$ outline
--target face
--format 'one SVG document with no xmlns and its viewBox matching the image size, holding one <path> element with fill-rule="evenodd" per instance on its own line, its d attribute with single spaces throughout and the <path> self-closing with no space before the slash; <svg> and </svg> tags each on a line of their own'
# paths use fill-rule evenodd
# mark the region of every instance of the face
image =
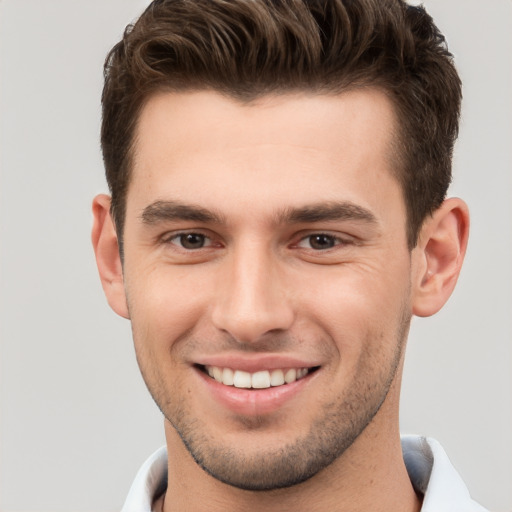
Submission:
<svg viewBox="0 0 512 512">
<path fill-rule="evenodd" d="M 347 448 L 361 442 L 369 424 L 397 423 L 397 379 L 411 312 L 411 253 L 407 250 L 405 205 L 392 171 L 391 140 L 395 121 L 390 103 L 380 92 L 365 90 L 333 96 L 309 95 L 271 96 L 245 105 L 211 92 L 166 93 L 153 97 L 145 107 L 139 121 L 132 179 L 127 196 L 124 248 L 124 283 L 138 360 L 150 392 L 194 460 L 217 479 L 245 489 L 271 489 L 292 485 L 309 478 L 345 455 Z"/>
</svg>

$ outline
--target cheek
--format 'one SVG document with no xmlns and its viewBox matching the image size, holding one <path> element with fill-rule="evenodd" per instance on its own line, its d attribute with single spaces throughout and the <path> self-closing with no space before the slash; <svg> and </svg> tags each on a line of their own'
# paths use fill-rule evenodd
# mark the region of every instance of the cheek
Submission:
<svg viewBox="0 0 512 512">
<path fill-rule="evenodd" d="M 336 343 L 338 351 L 346 357 L 360 353 L 366 345 L 396 344 L 397 329 L 402 324 L 409 297 L 409 281 L 407 272 L 398 271 L 390 275 L 390 271 L 380 267 L 358 266 L 346 266 L 319 273 L 307 281 L 316 283 L 314 290 L 304 283 L 301 298 L 303 314 L 308 315 L 310 321 L 319 324 Z"/>
<path fill-rule="evenodd" d="M 143 343 L 151 345 L 156 352 L 167 350 L 174 341 L 194 328 L 208 307 L 210 294 L 208 290 L 207 283 L 198 273 L 187 271 L 186 267 L 173 267 L 161 265 L 153 268 L 146 272 L 131 274 L 132 278 L 127 281 L 127 298 L 135 343 Z"/>
<path fill-rule="evenodd" d="M 197 327 L 208 301 L 205 293 L 201 293 L 201 283 L 192 281 L 190 272 L 180 270 L 176 272 L 168 266 L 155 267 L 148 272 L 126 273 L 131 277 L 126 282 L 127 295 L 137 360 L 145 382 L 155 401 L 167 415 L 183 406 L 181 397 L 188 392 L 181 377 L 186 366 L 182 356 L 183 346 L 180 340 L 186 339 L 190 332 Z"/>
</svg>

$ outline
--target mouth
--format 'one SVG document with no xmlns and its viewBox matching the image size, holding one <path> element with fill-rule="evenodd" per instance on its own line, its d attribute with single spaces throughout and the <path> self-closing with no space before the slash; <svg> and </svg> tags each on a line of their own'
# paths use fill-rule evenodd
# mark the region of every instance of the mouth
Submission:
<svg viewBox="0 0 512 512">
<path fill-rule="evenodd" d="M 262 370 L 251 373 L 246 371 L 231 368 L 207 365 L 198 365 L 198 368 L 204 373 L 217 382 L 226 386 L 242 389 L 267 389 L 273 387 L 279 387 L 288 385 L 302 379 L 318 370 L 320 366 L 310 367 L 273 369 L 271 370 Z"/>
</svg>

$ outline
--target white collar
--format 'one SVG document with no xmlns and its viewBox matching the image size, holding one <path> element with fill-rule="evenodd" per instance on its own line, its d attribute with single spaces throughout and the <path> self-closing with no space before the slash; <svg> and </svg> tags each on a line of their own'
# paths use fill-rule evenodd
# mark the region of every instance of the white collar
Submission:
<svg viewBox="0 0 512 512">
<path fill-rule="evenodd" d="M 432 438 L 406 435 L 401 437 L 403 455 L 405 464 L 412 484 L 417 492 L 424 494 L 424 498 L 421 512 L 487 512 L 484 508 L 472 500 L 468 490 L 460 476 L 451 463 L 446 453 L 438 441 Z"/>
<path fill-rule="evenodd" d="M 412 483 L 416 490 L 425 495 L 421 512 L 487 512 L 485 509 L 472 500 L 466 487 L 441 446 L 435 439 L 416 436 L 402 436 L 402 449 L 405 463 Z M 121 512 L 152 512 L 152 502 L 164 492 L 167 484 L 167 453 L 166 448 L 162 447 L 154 453 L 143 465 L 137 474 Z"/>
</svg>

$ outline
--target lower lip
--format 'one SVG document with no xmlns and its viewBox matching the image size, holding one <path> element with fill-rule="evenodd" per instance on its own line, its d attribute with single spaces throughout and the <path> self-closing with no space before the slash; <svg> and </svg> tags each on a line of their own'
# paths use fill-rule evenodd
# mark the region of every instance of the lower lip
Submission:
<svg viewBox="0 0 512 512">
<path fill-rule="evenodd" d="M 216 402 L 220 404 L 234 413 L 247 416 L 256 416 L 271 413 L 277 411 L 297 396 L 308 385 L 319 370 L 304 377 L 292 383 L 279 386 L 262 389 L 252 389 L 238 388 L 221 384 L 197 368 L 197 373 Z"/>
</svg>

